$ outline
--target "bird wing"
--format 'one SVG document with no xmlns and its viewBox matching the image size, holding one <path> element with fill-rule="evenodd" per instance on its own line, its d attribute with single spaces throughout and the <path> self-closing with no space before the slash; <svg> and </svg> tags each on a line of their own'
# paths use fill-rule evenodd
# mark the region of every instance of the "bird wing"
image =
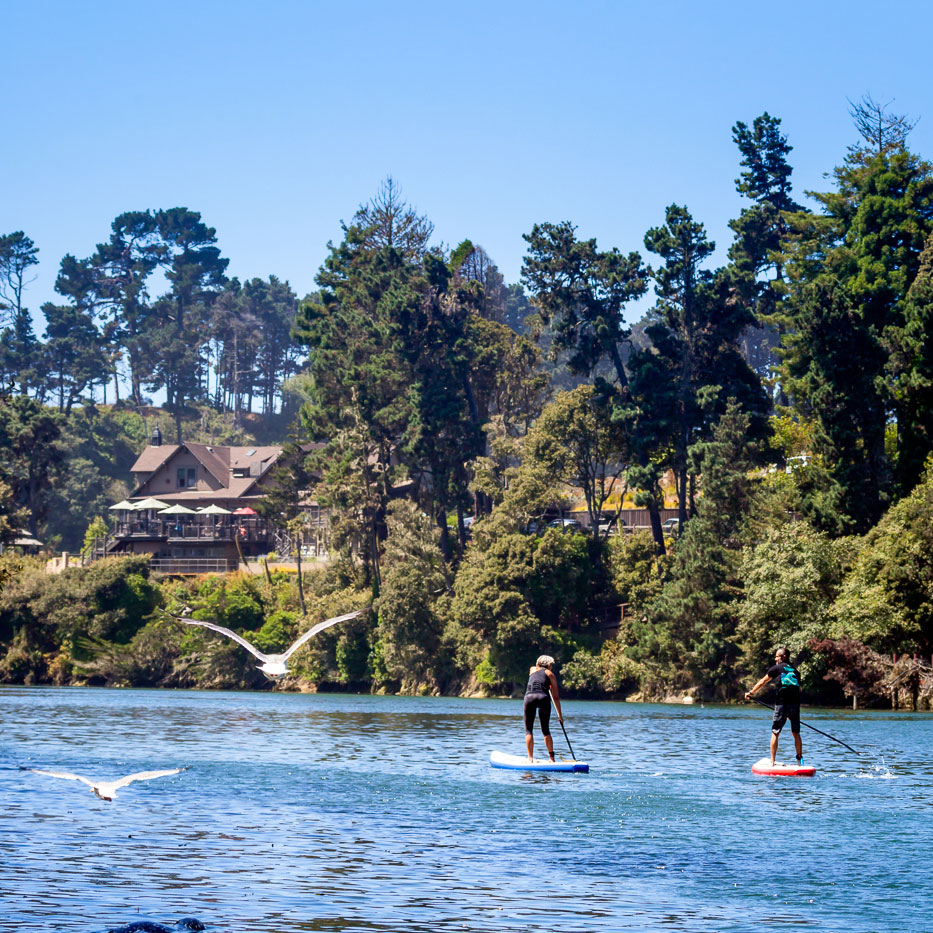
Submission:
<svg viewBox="0 0 933 933">
<path fill-rule="evenodd" d="M 191 625 L 196 625 L 210 629 L 220 633 L 230 638 L 238 643 L 263 662 L 267 662 L 269 658 L 240 636 L 228 628 L 209 622 L 176 615 L 174 618 L 181 622 Z"/>
<path fill-rule="evenodd" d="M 94 782 L 82 776 L 68 772 L 52 771 L 37 769 L 30 769 L 32 772 L 63 779 L 76 780 L 82 782 L 91 787 L 95 787 Z"/>
<path fill-rule="evenodd" d="M 113 783 L 113 787 L 116 789 L 126 786 L 135 781 L 147 780 L 179 773 L 186 769 L 180 768 L 174 769 L 149 771 L 135 773 L 124 777 Z"/>
<path fill-rule="evenodd" d="M 366 610 L 361 609 L 347 614 L 325 620 L 315 625 L 296 640 L 287 650 L 282 657 L 284 662 L 312 637 L 319 632 L 337 623 L 351 619 L 360 615 Z"/>
</svg>

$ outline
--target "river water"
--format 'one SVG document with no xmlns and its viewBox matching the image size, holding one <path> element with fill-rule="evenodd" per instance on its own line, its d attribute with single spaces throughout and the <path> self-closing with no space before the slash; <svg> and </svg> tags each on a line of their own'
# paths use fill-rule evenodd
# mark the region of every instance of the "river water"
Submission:
<svg viewBox="0 0 933 933">
<path fill-rule="evenodd" d="M 815 779 L 759 778 L 748 768 L 767 752 L 770 713 L 758 707 L 690 707 L 566 701 L 566 726 L 577 757 L 592 762 L 590 774 L 531 774 L 490 769 L 487 756 L 494 747 L 519 754 L 524 746 L 519 701 L 292 694 L 0 687 L 0 930 L 99 932 L 137 919 L 172 923 L 185 915 L 199 918 L 210 932 L 279 931 L 747 931 L 761 925 L 832 931 L 933 931 L 933 887 L 930 882 L 933 718 L 923 714 L 806 710 L 804 719 L 863 751 L 861 758 L 804 728 L 805 759 L 820 769 Z M 22 767 L 72 771 L 101 778 L 181 765 L 189 769 L 171 777 L 131 784 L 109 803 L 93 796 L 85 785 L 23 771 Z M 567 747 L 555 720 L 557 753 Z M 792 753 L 789 733 L 780 750 Z"/>
</svg>

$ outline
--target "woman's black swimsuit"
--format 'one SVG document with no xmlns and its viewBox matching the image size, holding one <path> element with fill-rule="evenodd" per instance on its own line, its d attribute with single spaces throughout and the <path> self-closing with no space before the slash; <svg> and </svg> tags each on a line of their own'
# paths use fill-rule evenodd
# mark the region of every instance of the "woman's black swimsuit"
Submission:
<svg viewBox="0 0 933 933">
<path fill-rule="evenodd" d="M 544 736 L 550 736 L 549 724 L 551 711 L 551 704 L 548 675 L 546 669 L 540 669 L 530 675 L 524 699 L 524 719 L 526 734 L 532 733 L 536 710 L 538 710 L 541 729 Z"/>
</svg>

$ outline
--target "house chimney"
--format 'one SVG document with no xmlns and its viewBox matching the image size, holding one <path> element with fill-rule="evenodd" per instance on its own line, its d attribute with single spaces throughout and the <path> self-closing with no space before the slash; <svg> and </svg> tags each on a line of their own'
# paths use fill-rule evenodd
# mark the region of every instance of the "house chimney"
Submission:
<svg viewBox="0 0 933 933">
<path fill-rule="evenodd" d="M 162 437 L 161 432 L 158 426 L 155 426 L 152 433 L 151 444 L 153 446 L 161 446 L 162 441 Z"/>
</svg>

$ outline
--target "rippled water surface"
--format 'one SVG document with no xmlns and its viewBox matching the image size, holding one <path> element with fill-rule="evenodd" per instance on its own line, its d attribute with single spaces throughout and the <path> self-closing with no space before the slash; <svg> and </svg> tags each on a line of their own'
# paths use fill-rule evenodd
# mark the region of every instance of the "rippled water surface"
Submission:
<svg viewBox="0 0 933 933">
<path fill-rule="evenodd" d="M 930 883 L 933 719 L 923 714 L 847 713 L 810 710 L 804 718 L 865 752 L 860 758 L 804 728 L 805 756 L 820 769 L 816 779 L 773 779 L 751 776 L 749 766 L 767 752 L 769 712 L 758 707 L 680 707 L 567 701 L 567 730 L 578 757 L 591 761 L 591 774 L 528 774 L 490 769 L 487 756 L 494 747 L 520 754 L 524 743 L 519 701 L 354 696 L 0 687 L 0 930 L 99 931 L 139 919 L 167 922 L 194 915 L 213 933 L 244 931 L 747 931 L 759 925 L 833 931 L 933 930 L 933 890 Z M 111 803 L 98 799 L 83 785 L 20 770 L 37 766 L 102 777 L 187 765 L 184 773 L 123 788 Z M 557 748 L 567 750 L 555 721 Z"/>
</svg>

